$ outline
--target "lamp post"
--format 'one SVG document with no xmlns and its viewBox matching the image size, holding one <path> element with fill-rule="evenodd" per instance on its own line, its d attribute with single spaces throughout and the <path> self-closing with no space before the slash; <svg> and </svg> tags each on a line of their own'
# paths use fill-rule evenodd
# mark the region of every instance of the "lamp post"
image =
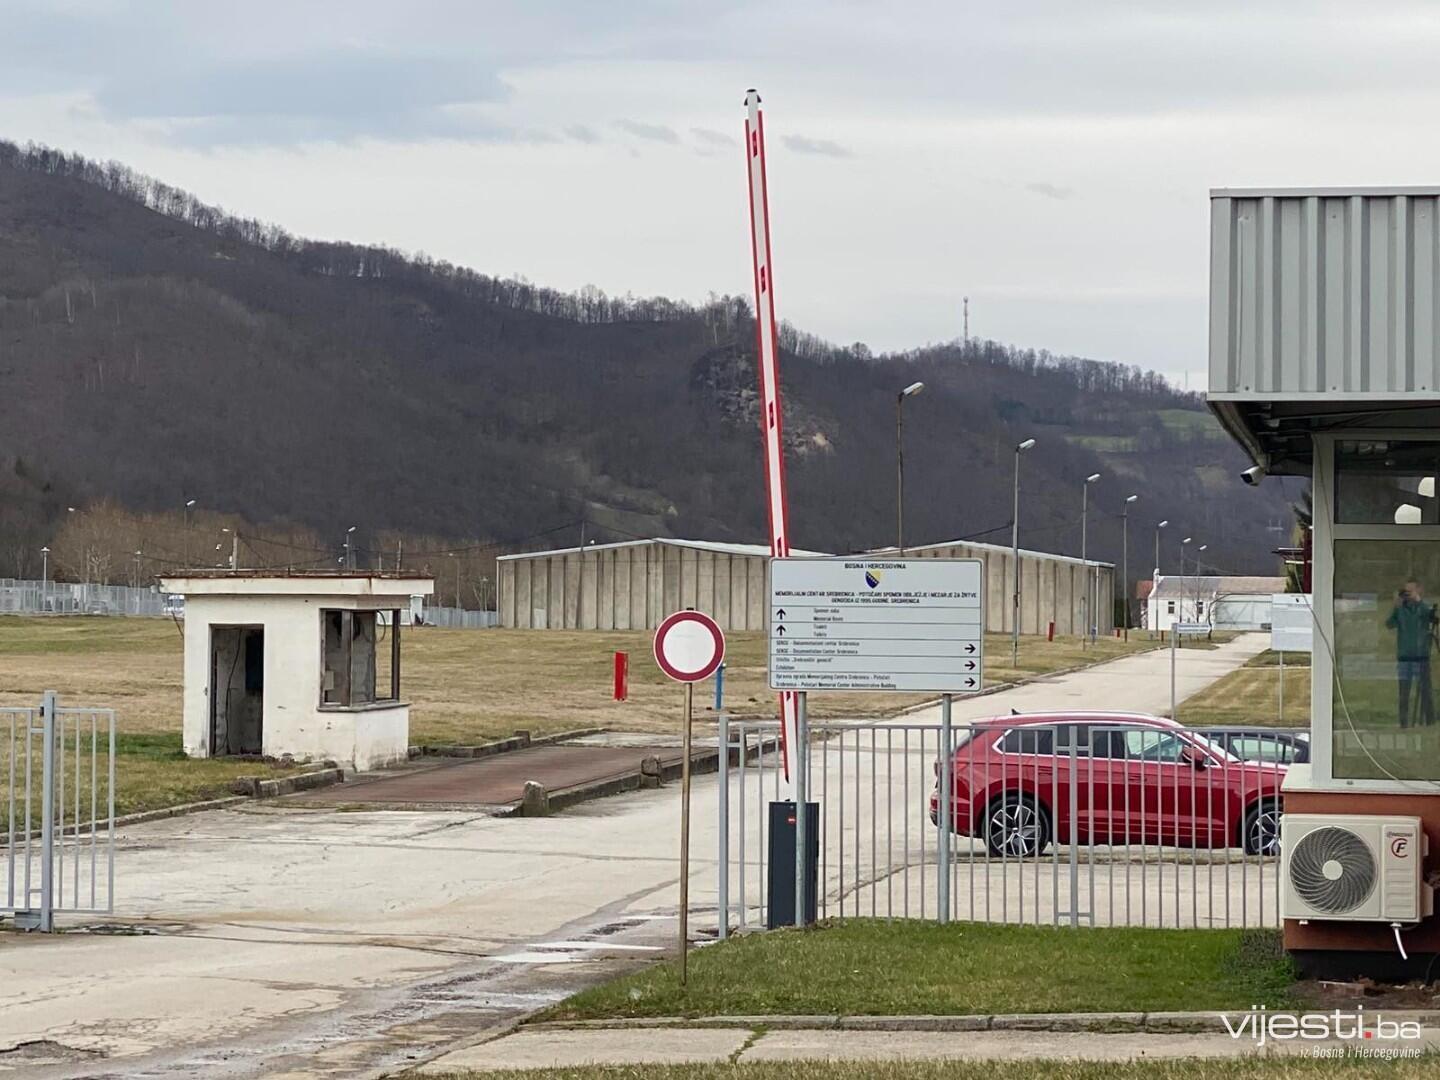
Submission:
<svg viewBox="0 0 1440 1080">
<path fill-rule="evenodd" d="M 1138 500 L 1138 494 L 1132 494 L 1125 499 L 1122 511 L 1122 576 L 1123 624 L 1125 640 L 1128 640 L 1131 595 L 1128 574 L 1128 516 L 1130 505 Z"/>
<path fill-rule="evenodd" d="M 1193 538 L 1188 535 L 1181 540 L 1180 547 L 1179 573 L 1182 578 L 1185 576 L 1185 566 L 1184 562 L 1185 556 L 1185 547 L 1192 542 Z"/>
<path fill-rule="evenodd" d="M 142 551 L 137 549 L 133 554 L 134 560 L 134 579 L 133 584 L 135 588 L 139 589 Z"/>
<path fill-rule="evenodd" d="M 43 610 L 49 610 L 48 599 L 49 590 L 48 567 L 48 557 L 50 550 L 48 546 L 41 547 L 42 559 L 42 597 L 41 602 Z"/>
<path fill-rule="evenodd" d="M 354 568 L 354 561 L 352 543 L 352 535 L 356 530 L 357 526 L 352 525 L 346 531 L 344 540 L 345 562 L 346 571 L 352 571 Z"/>
<path fill-rule="evenodd" d="M 455 603 L 457 610 L 462 607 L 460 597 L 460 565 L 456 553 L 452 551 L 449 554 L 454 561 L 455 576 Z"/>
<path fill-rule="evenodd" d="M 1015 450 L 1012 508 L 1012 563 L 1014 575 L 1012 594 L 1012 668 L 1018 666 L 1018 654 L 1020 603 L 1020 570 L 1018 556 L 1019 471 L 1021 453 L 1034 447 L 1036 443 L 1035 438 L 1027 438 L 1016 445 Z"/>
<path fill-rule="evenodd" d="M 196 506 L 196 500 L 193 498 L 185 502 L 183 511 L 184 521 L 184 555 L 187 566 L 189 562 L 190 522 L 190 511 Z"/>
<path fill-rule="evenodd" d="M 905 554 L 903 533 L 904 511 L 903 419 L 903 406 L 905 399 L 921 392 L 925 386 L 924 382 L 917 381 L 905 387 L 897 396 L 896 405 L 897 499 L 897 548 L 898 556 L 903 558 Z"/>
<path fill-rule="evenodd" d="M 1088 559 L 1088 490 L 1090 485 L 1098 481 L 1101 475 L 1097 472 L 1086 477 L 1082 486 L 1082 565 L 1084 572 L 1085 594 L 1082 606 L 1085 622 L 1082 628 L 1082 644 L 1087 641 L 1093 641 L 1093 633 L 1095 620 L 1094 613 L 1093 577 Z"/>
<path fill-rule="evenodd" d="M 1154 557 L 1154 567 L 1152 577 L 1152 586 L 1148 602 L 1148 609 L 1151 614 L 1150 622 L 1152 631 L 1159 628 L 1158 598 L 1154 595 L 1160 578 L 1160 532 L 1170 524 L 1167 519 L 1158 522 L 1156 526 Z"/>
</svg>

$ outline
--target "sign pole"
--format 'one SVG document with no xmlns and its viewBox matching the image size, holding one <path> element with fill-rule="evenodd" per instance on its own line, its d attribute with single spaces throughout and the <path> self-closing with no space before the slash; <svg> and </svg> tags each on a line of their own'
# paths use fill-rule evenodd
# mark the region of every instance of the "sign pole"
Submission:
<svg viewBox="0 0 1440 1080">
<path fill-rule="evenodd" d="M 679 908 L 680 981 L 682 986 L 687 985 L 688 969 L 688 896 L 691 778 L 691 739 L 693 696 L 693 682 L 686 681 L 684 685 L 684 711 L 682 735 L 682 788 Z"/>
<path fill-rule="evenodd" d="M 1278 688 L 1279 700 L 1279 709 L 1278 718 L 1283 725 L 1284 718 L 1284 650 L 1279 650 L 1279 684 Z"/>
<path fill-rule="evenodd" d="M 793 759 L 795 766 L 793 783 L 796 811 L 795 840 L 795 923 L 796 928 L 808 925 L 807 893 L 809 889 L 807 818 L 809 792 L 808 785 L 808 704 L 806 691 L 797 693 L 796 734 Z"/>
<path fill-rule="evenodd" d="M 1170 696 L 1171 700 L 1170 719 L 1179 721 L 1176 715 L 1177 709 L 1176 682 L 1176 665 L 1177 649 L 1176 644 L 1180 636 L 1178 622 L 1172 624 L 1171 630 L 1170 685 Z"/>
</svg>

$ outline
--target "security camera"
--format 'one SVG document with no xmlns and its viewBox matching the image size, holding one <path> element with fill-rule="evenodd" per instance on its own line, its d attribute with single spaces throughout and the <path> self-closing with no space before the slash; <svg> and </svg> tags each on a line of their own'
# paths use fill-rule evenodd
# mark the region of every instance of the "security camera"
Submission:
<svg viewBox="0 0 1440 1080">
<path fill-rule="evenodd" d="M 1239 476 L 1245 484 L 1252 486 L 1256 486 L 1267 477 L 1267 471 L 1261 466 L 1257 465 L 1246 469 Z"/>
</svg>

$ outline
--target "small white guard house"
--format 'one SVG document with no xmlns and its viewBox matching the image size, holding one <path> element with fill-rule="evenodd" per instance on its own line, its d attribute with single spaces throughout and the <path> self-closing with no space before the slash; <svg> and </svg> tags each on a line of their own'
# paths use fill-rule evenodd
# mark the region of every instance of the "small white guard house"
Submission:
<svg viewBox="0 0 1440 1080">
<path fill-rule="evenodd" d="M 432 594 L 432 579 L 374 573 L 191 572 L 163 580 L 162 589 L 185 597 L 183 681 L 183 740 L 186 753 L 193 757 L 251 754 L 307 760 L 331 760 L 360 771 L 406 759 L 410 710 L 401 690 L 401 612 L 409 607 L 412 596 Z"/>
</svg>

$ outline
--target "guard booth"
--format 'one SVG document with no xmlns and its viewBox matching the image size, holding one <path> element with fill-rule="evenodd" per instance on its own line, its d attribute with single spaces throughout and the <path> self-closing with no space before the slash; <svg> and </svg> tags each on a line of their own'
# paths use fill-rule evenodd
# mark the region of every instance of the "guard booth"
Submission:
<svg viewBox="0 0 1440 1080">
<path fill-rule="evenodd" d="M 1440 195 L 1440 187 L 1213 191 L 1211 195 L 1209 404 L 1254 463 L 1243 479 L 1290 476 L 1292 500 L 1308 485 L 1313 493 L 1313 571 L 1312 762 L 1290 768 L 1284 783 L 1281 894 L 1285 945 L 1309 972 L 1415 978 L 1440 950 L 1440 929 L 1428 884 L 1440 866 L 1440 723 L 1435 722 L 1440 557 Z M 1403 820 L 1417 818 L 1420 836 L 1408 837 Z"/>
<path fill-rule="evenodd" d="M 163 591 L 184 595 L 183 722 L 185 752 L 192 757 L 236 755 L 290 756 L 298 760 L 331 760 L 357 770 L 368 770 L 407 758 L 409 706 L 402 696 L 402 622 L 414 596 L 433 593 L 432 579 L 376 573 L 275 573 L 274 572 L 191 571 L 162 581 Z"/>
</svg>

